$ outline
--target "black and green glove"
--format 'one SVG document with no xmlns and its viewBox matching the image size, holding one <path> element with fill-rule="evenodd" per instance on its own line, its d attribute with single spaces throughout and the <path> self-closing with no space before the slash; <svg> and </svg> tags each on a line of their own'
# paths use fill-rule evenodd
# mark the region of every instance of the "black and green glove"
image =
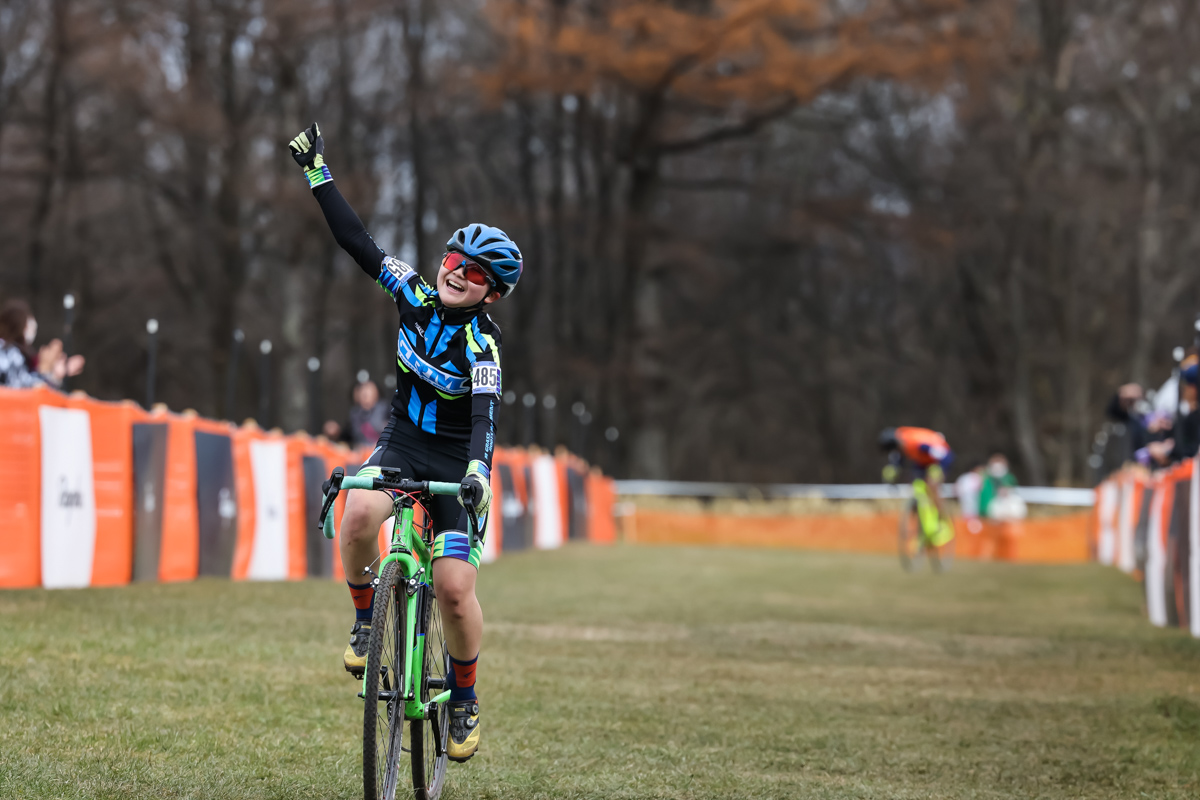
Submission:
<svg viewBox="0 0 1200 800">
<path fill-rule="evenodd" d="M 476 513 L 482 525 L 483 518 L 487 515 L 492 497 L 492 493 L 490 485 L 490 470 L 482 461 L 474 460 L 469 463 L 467 472 L 462 479 L 459 501 L 465 508 L 464 495 L 472 498 Z"/>
<path fill-rule="evenodd" d="M 324 161 L 324 142 L 318 125 L 315 121 L 311 127 L 302 132 L 289 143 L 289 148 L 295 161 L 304 169 L 310 188 L 332 181 L 332 177 Z"/>
</svg>

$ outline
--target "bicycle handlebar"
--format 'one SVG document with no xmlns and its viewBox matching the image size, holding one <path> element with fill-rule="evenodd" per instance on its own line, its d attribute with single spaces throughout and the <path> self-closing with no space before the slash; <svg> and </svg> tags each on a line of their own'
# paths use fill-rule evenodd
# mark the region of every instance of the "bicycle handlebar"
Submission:
<svg viewBox="0 0 1200 800">
<path fill-rule="evenodd" d="M 457 496 L 460 492 L 460 484 L 456 483 L 431 481 L 416 481 L 394 478 L 388 475 L 370 476 L 345 476 L 342 467 L 333 469 L 318 524 L 327 539 L 334 539 L 336 535 L 334 520 L 330 510 L 339 492 L 344 489 L 381 490 L 388 489 L 411 494 L 428 493 L 432 495 Z M 468 512 L 474 529 L 471 533 L 471 542 L 474 547 L 479 525 L 473 503 L 467 502 Z"/>
</svg>

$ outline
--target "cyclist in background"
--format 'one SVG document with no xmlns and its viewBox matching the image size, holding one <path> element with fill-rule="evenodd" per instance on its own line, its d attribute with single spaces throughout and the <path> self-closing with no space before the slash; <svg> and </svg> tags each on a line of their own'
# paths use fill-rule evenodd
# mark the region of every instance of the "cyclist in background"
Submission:
<svg viewBox="0 0 1200 800">
<path fill-rule="evenodd" d="M 501 391 L 500 330 L 485 311 L 486 306 L 513 292 L 522 271 L 522 257 L 515 243 L 500 229 L 475 223 L 455 231 L 447 243 L 434 286 L 428 283 L 410 266 L 381 251 L 335 185 L 324 159 L 324 142 L 316 122 L 290 142 L 291 155 L 302 168 L 336 241 L 397 304 L 400 325 L 397 343 L 397 389 L 391 401 L 390 419 L 358 475 L 379 475 L 381 468 L 398 469 L 406 479 L 458 482 L 473 499 L 480 523 L 479 540 L 472 547 L 466 512 L 455 497 L 436 497 L 429 509 L 435 538 L 432 576 L 450 658 L 449 689 L 450 732 L 447 757 L 465 762 L 478 750 L 480 735 L 475 679 L 483 625 L 482 612 L 475 593 L 486 516 L 491 501 L 490 472 Z M 340 550 L 357 617 L 343 658 L 346 670 L 361 676 L 365 668 L 374 596 L 369 570 L 379 557 L 377 532 L 392 512 L 392 500 L 381 492 L 350 490 L 343 517 Z"/>
<path fill-rule="evenodd" d="M 914 427 L 885 428 L 879 435 L 879 446 L 887 453 L 889 462 L 883 471 L 884 480 L 889 483 L 896 483 L 904 467 L 909 465 L 913 471 L 913 494 L 919 499 L 923 496 L 932 502 L 937 516 L 920 512 L 921 527 L 928 541 L 938 548 L 953 539 L 953 528 L 941 495 L 941 488 L 945 480 L 945 470 L 953 460 L 953 454 L 944 435 L 929 429 Z M 919 512 L 925 508 L 924 503 L 918 503 Z"/>
</svg>

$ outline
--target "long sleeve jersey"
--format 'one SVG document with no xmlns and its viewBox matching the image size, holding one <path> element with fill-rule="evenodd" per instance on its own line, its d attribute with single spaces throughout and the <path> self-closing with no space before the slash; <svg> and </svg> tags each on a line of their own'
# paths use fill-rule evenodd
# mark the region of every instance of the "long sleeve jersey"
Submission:
<svg viewBox="0 0 1200 800">
<path fill-rule="evenodd" d="M 501 389 L 501 335 L 499 327 L 480 308 L 462 309 L 446 307 L 439 298 L 437 290 L 421 278 L 412 267 L 385 253 L 377 244 L 331 180 L 312 188 L 336 241 L 395 302 L 401 319 L 397 341 L 397 388 L 391 403 L 394 415 L 422 431 L 448 440 L 468 443 L 468 459 L 483 461 L 490 469 Z"/>
<path fill-rule="evenodd" d="M 44 385 L 50 383 L 46 377 L 30 369 L 24 355 L 16 345 L 0 338 L 0 386 L 11 388 L 29 388 Z"/>
</svg>

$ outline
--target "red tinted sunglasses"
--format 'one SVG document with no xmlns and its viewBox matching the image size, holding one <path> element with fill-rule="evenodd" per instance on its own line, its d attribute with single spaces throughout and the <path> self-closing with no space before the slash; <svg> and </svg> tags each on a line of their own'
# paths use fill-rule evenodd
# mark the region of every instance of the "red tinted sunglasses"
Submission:
<svg viewBox="0 0 1200 800">
<path fill-rule="evenodd" d="M 466 278 L 469 282 L 478 285 L 487 285 L 494 289 L 496 285 L 494 280 L 486 273 L 482 267 L 462 254 L 455 252 L 448 252 L 443 256 L 442 267 L 451 272 L 457 271 L 462 266 Z"/>
</svg>

